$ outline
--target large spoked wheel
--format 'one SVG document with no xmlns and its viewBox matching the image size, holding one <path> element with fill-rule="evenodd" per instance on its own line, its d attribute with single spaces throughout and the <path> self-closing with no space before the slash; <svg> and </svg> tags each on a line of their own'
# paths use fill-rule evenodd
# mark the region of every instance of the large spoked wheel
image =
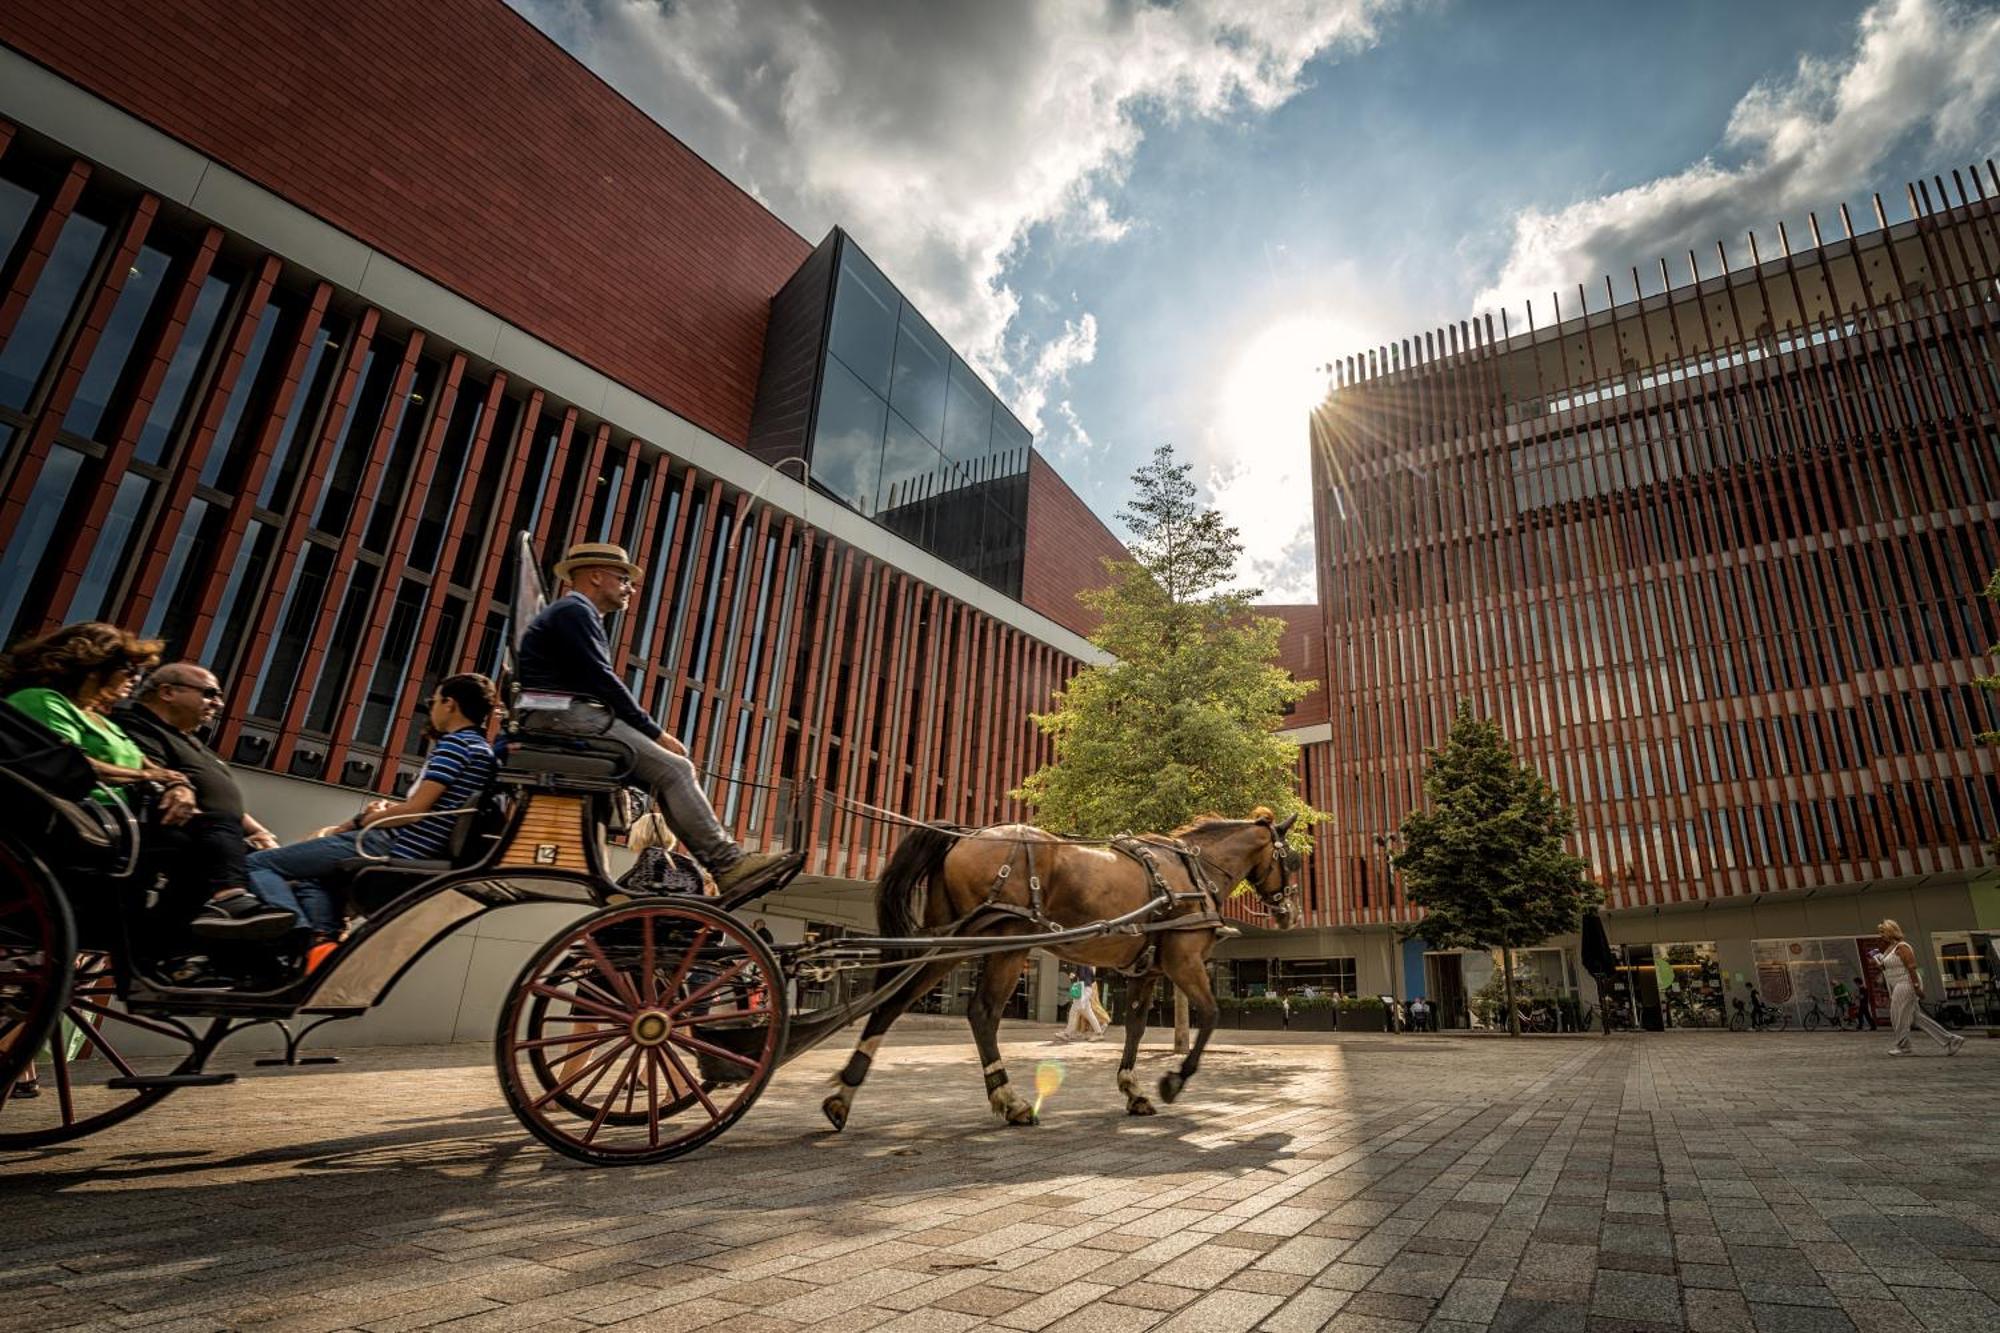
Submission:
<svg viewBox="0 0 2000 1333">
<path fill-rule="evenodd" d="M 537 1140 L 576 1160 L 599 1165 L 660 1162 L 694 1150 L 721 1134 L 754 1104 L 781 1058 L 790 1014 L 777 961 L 762 939 L 737 918 L 698 899 L 657 898 L 610 908 L 587 917 L 542 947 L 523 969 L 500 1012 L 495 1051 L 502 1090 L 516 1115 Z"/>
<path fill-rule="evenodd" d="M 75 931 L 71 914 L 49 871 L 35 857 L 0 840 L 0 1117 L 4 1117 L 15 1080 L 29 1075 L 39 1051 L 56 1022 L 72 980 Z"/>
<path fill-rule="evenodd" d="M 99 951 L 76 955 L 72 979 L 57 1026 L 35 1055 L 38 1096 L 24 1100 L 19 1081 L 0 1121 L 0 1152 L 42 1147 L 81 1138 L 119 1124 L 158 1103 L 181 1085 L 157 1080 L 198 1075 L 216 1045 L 217 1029 L 201 1034 L 176 1019 L 132 1014 L 120 1007 L 111 957 Z"/>
</svg>

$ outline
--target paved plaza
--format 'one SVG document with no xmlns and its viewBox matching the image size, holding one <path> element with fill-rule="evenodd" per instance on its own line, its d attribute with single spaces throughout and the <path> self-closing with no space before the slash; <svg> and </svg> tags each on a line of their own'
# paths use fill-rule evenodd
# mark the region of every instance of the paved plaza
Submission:
<svg viewBox="0 0 2000 1333">
<path fill-rule="evenodd" d="M 2000 1042 L 1974 1040 L 1959 1058 L 1888 1059 L 1875 1035 L 1712 1034 L 1496 1039 L 1225 1033 L 1182 1101 L 1151 1120 L 1124 1116 L 1109 1045 L 1060 1046 L 1049 1029 L 1014 1025 L 1006 1052 L 1019 1083 L 1052 1058 L 1068 1073 L 1036 1129 L 1002 1129 L 986 1113 L 975 1057 L 958 1024 L 923 1019 L 887 1047 L 844 1135 L 828 1134 L 816 1108 L 845 1042 L 786 1066 L 747 1118 L 709 1150 L 662 1167 L 594 1171 L 552 1156 L 528 1140 L 503 1109 L 484 1050 L 465 1046 L 367 1051 L 337 1068 L 256 1073 L 231 1088 L 182 1092 L 122 1130 L 35 1158 L 0 1161 L 0 1329 L 106 1328 L 786 1330 L 1314 1330 L 1371 1333 L 1692 1329 L 1702 1333 L 2000 1329 Z M 1157 1045 L 1144 1063 L 1150 1082 L 1168 1063 Z"/>
</svg>

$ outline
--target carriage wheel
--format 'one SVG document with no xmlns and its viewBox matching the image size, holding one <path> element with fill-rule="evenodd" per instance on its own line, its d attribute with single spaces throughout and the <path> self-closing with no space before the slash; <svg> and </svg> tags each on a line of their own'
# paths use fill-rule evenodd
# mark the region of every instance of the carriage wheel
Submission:
<svg viewBox="0 0 2000 1333">
<path fill-rule="evenodd" d="M 716 1137 L 750 1108 L 780 1061 L 789 1014 L 778 964 L 763 940 L 731 914 L 694 899 L 651 899 L 596 912 L 546 944 L 529 960 L 501 1008 L 495 1050 L 502 1090 L 521 1123 L 544 1144 L 577 1160 L 599 1165 L 661 1161 L 689 1152 Z"/>
<path fill-rule="evenodd" d="M 119 1007 L 111 956 L 87 951 L 75 957 L 73 979 L 58 1023 L 36 1056 L 40 1093 L 34 1100 L 11 1099 L 0 1122 L 0 1152 L 47 1146 L 97 1133 L 144 1111 L 176 1090 L 176 1085 L 115 1086 L 123 1081 L 198 1074 L 216 1044 L 216 1031 L 201 1035 L 176 1019 L 132 1014 Z"/>
<path fill-rule="evenodd" d="M 7 1111 L 8 1094 L 18 1076 L 24 1075 L 56 1022 L 64 996 L 69 992 L 73 972 L 74 926 L 68 907 L 48 870 L 36 858 L 0 840 L 0 1116 Z"/>
</svg>

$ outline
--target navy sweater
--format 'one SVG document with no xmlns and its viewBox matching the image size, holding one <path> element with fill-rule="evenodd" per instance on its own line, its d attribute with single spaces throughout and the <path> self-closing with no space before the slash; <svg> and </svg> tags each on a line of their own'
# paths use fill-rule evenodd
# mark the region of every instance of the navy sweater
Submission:
<svg viewBox="0 0 2000 1333">
<path fill-rule="evenodd" d="M 602 616 L 588 599 L 573 591 L 547 606 L 530 625 L 522 641 L 518 665 L 519 682 L 524 689 L 558 691 L 595 699 L 623 721 L 656 740 L 663 730 L 639 704 L 612 668 L 608 640 Z"/>
</svg>

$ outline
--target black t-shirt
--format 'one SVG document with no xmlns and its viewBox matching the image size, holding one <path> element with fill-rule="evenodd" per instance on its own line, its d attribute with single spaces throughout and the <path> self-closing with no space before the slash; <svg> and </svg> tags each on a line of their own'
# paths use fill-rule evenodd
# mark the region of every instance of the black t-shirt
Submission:
<svg viewBox="0 0 2000 1333">
<path fill-rule="evenodd" d="M 143 706 L 133 705 L 118 711 L 116 721 L 155 764 L 182 772 L 192 784 L 198 806 L 204 814 L 240 822 L 245 812 L 245 802 L 228 766 L 199 739 L 179 732 Z"/>
</svg>

